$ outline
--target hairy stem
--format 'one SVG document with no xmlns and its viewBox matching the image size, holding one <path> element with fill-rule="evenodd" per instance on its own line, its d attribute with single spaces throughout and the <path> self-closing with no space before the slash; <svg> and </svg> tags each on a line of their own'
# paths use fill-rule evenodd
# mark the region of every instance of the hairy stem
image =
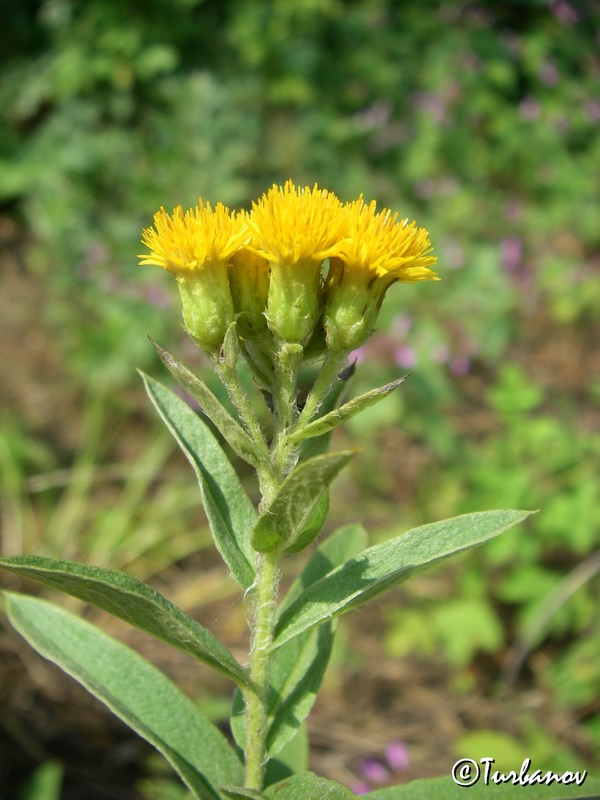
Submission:
<svg viewBox="0 0 600 800">
<path fill-rule="evenodd" d="M 263 786 L 264 771 L 268 756 L 266 747 L 267 727 L 267 707 L 270 649 L 273 639 L 274 623 L 280 573 L 280 554 L 278 550 L 268 553 L 258 553 L 256 560 L 257 572 L 252 643 L 250 658 L 250 677 L 255 692 L 246 692 L 246 763 L 245 786 L 260 791 Z"/>
<path fill-rule="evenodd" d="M 341 353 L 334 353 L 328 351 L 314 384 L 308 396 L 303 410 L 298 420 L 296 427 L 303 427 L 310 422 L 327 396 L 336 378 L 347 362 L 347 354 L 345 351 Z"/>
<path fill-rule="evenodd" d="M 265 436 L 247 392 L 241 383 L 235 367 L 222 362 L 215 358 L 212 363 L 216 373 L 225 387 L 231 401 L 237 410 L 244 426 L 256 445 L 260 462 L 260 467 L 257 471 L 262 490 L 264 488 L 264 481 L 272 478 L 271 460 L 269 450 Z"/>
</svg>

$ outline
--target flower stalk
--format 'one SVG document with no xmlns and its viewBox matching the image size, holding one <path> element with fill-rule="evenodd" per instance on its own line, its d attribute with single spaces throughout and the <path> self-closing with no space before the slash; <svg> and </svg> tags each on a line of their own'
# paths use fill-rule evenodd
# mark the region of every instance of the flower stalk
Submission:
<svg viewBox="0 0 600 800">
<path fill-rule="evenodd" d="M 264 770 L 268 760 L 267 745 L 267 711 L 270 650 L 272 643 L 280 573 L 281 552 L 277 550 L 267 553 L 258 553 L 256 559 L 257 574 L 252 625 L 252 639 L 249 672 L 254 691 L 247 691 L 245 696 L 246 712 L 246 757 L 245 786 L 252 789 L 261 790 L 263 786 Z"/>
</svg>

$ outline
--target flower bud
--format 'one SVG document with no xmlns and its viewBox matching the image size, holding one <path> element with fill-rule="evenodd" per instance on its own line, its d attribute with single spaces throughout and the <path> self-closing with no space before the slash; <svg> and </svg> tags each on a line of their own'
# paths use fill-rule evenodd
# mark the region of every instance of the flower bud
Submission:
<svg viewBox="0 0 600 800">
<path fill-rule="evenodd" d="M 182 314 L 186 330 L 193 340 L 204 350 L 209 353 L 215 353 L 220 350 L 227 330 L 234 318 L 233 306 L 227 278 L 227 267 L 217 262 L 206 266 L 201 273 L 192 273 L 189 277 L 178 276 L 177 281 L 182 303 Z"/>
<path fill-rule="evenodd" d="M 267 328 L 265 313 L 268 299 L 270 265 L 266 259 L 243 247 L 233 255 L 229 267 L 229 281 L 238 330 L 241 336 L 250 339 L 265 332 Z"/>
</svg>

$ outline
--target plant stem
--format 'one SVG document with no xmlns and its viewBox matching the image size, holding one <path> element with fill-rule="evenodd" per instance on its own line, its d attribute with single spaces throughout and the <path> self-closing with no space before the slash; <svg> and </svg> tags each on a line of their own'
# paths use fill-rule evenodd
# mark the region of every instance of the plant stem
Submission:
<svg viewBox="0 0 600 800">
<path fill-rule="evenodd" d="M 280 575 L 281 553 L 277 550 L 267 553 L 258 553 L 256 558 L 257 574 L 252 644 L 250 658 L 250 677 L 255 692 L 247 692 L 245 696 L 246 708 L 246 765 L 245 786 L 260 791 L 263 786 L 264 769 L 268 758 L 266 747 L 267 725 L 267 704 L 270 650 L 273 638 L 275 613 Z"/>
<path fill-rule="evenodd" d="M 270 472 L 270 455 L 266 439 L 246 390 L 241 383 L 236 368 L 213 358 L 213 365 L 214 369 L 227 391 L 229 398 L 236 408 L 245 427 L 258 449 L 262 468 L 258 471 L 259 479 L 263 471 Z"/>
<path fill-rule="evenodd" d="M 284 342 L 280 342 L 278 356 L 276 364 L 276 384 L 274 396 L 276 407 L 277 436 L 281 438 L 296 419 L 297 413 L 296 404 L 298 372 L 302 362 L 303 354 L 302 345 Z"/>
<path fill-rule="evenodd" d="M 313 417 L 318 411 L 330 390 L 336 377 L 346 364 L 347 360 L 347 354 L 344 350 L 342 353 L 335 353 L 328 351 L 314 384 L 308 396 L 303 410 L 297 422 L 297 427 L 303 427 L 310 422 Z"/>
</svg>

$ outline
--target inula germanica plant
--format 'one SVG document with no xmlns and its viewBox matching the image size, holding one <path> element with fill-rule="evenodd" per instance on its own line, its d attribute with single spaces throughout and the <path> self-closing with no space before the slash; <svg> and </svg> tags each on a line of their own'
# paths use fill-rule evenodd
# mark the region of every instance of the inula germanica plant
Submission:
<svg viewBox="0 0 600 800">
<path fill-rule="evenodd" d="M 11 623 L 36 649 L 78 680 L 167 758 L 195 798 L 294 798 L 352 798 L 349 789 L 308 772 L 297 745 L 306 736 L 305 723 L 327 666 L 338 617 L 400 583 L 425 566 L 491 538 L 524 519 L 528 512 L 503 510 L 474 513 L 423 526 L 369 548 L 365 530 L 358 524 L 345 527 L 314 544 L 326 519 L 330 483 L 354 455 L 353 451 L 327 452 L 333 428 L 395 391 L 404 378 L 344 402 L 340 399 L 351 372 L 348 355 L 372 334 L 385 293 L 392 284 L 437 279 L 427 230 L 361 199 L 343 204 L 333 193 L 317 188 L 297 188 L 289 181 L 283 188 L 274 186 L 245 213 L 201 201 L 193 210 L 157 211 L 153 226 L 144 231 L 142 264 L 159 266 L 174 274 L 181 296 L 184 324 L 190 336 L 207 354 L 230 399 L 233 412 L 224 407 L 208 386 L 160 346 L 155 347 L 174 380 L 200 404 L 200 414 L 193 411 L 180 397 L 148 376 L 142 376 L 152 403 L 190 461 L 199 481 L 201 498 L 219 552 L 244 594 L 239 599 L 247 606 L 252 639 L 247 664 L 239 663 L 217 637 L 150 587 L 122 572 L 43 557 L 5 557 L 1 566 L 99 606 L 216 669 L 235 683 L 230 736 L 223 735 L 164 675 L 131 650 L 94 627 L 51 603 L 17 593 L 5 593 L 5 609 Z M 208 420 L 232 449 L 255 469 L 262 499 L 254 509 Z M 307 547 L 312 549 L 304 569 L 282 598 L 277 590 L 288 560 Z M 319 365 L 315 380 L 303 403 L 298 399 L 298 372 L 308 362 Z M 253 400 L 240 382 L 239 369 L 249 368 L 260 391 Z M 259 401 L 269 409 L 273 423 L 263 427 L 256 406 Z M 372 792 L 372 798 L 400 798 L 400 788 Z"/>
</svg>

